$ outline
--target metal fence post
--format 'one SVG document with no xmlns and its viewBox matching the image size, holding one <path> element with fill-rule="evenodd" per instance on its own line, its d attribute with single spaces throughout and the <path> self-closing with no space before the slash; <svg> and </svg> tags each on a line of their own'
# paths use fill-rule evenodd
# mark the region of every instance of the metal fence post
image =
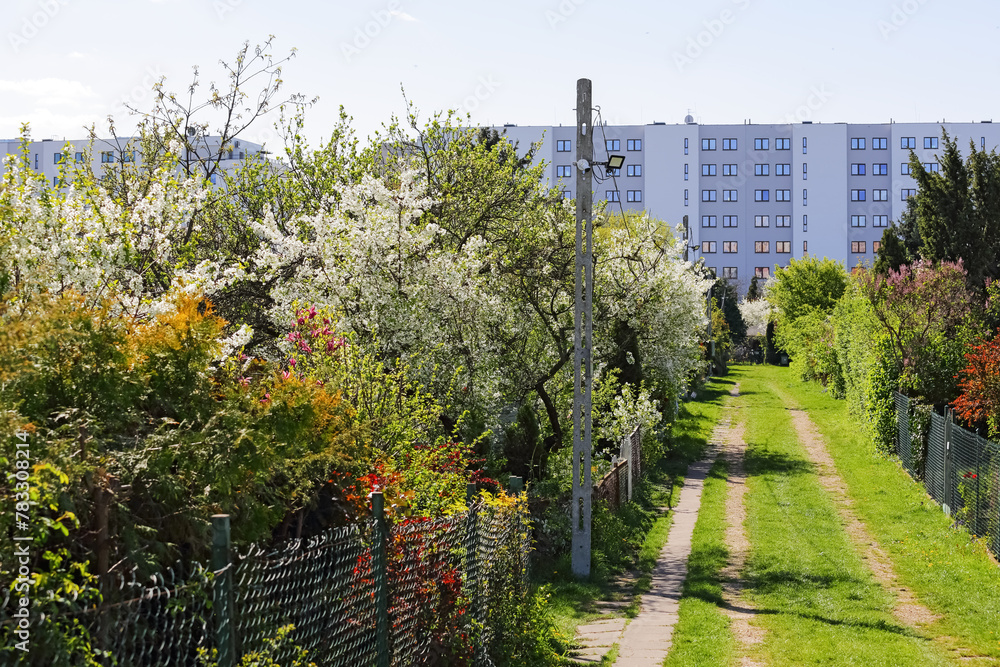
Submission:
<svg viewBox="0 0 1000 667">
<path fill-rule="evenodd" d="M 388 532 L 386 524 L 384 508 L 384 495 L 380 492 L 372 492 L 370 496 L 372 513 L 374 520 L 374 538 L 372 546 L 372 559 L 373 575 L 375 583 L 376 621 L 375 633 L 378 667 L 389 667 L 390 659 L 388 605 L 388 586 L 387 563 Z"/>
<path fill-rule="evenodd" d="M 217 667 L 233 667 L 236 661 L 235 648 L 235 637 L 232 590 L 233 581 L 231 555 L 231 531 L 230 516 L 226 514 L 212 515 L 213 541 L 211 567 L 217 575 L 213 591 L 213 614 L 215 622 L 217 661 Z"/>
<path fill-rule="evenodd" d="M 952 447 L 951 447 L 953 420 L 951 408 L 947 408 L 945 412 L 945 418 L 944 423 L 945 433 L 944 437 L 945 441 L 943 474 L 944 478 L 943 482 L 944 486 L 943 501 L 942 506 L 946 515 L 951 516 L 954 503 L 953 498 L 952 467 Z"/>
<path fill-rule="evenodd" d="M 484 651 L 483 640 L 487 629 L 480 605 L 480 592 L 481 588 L 478 553 L 479 541 L 477 508 L 475 504 L 478 494 L 478 489 L 476 483 L 468 483 L 467 488 L 467 504 L 468 508 L 466 530 L 466 584 L 468 589 L 472 622 L 479 630 L 478 636 L 474 633 L 475 640 L 473 644 L 473 665 L 480 664 Z"/>
</svg>

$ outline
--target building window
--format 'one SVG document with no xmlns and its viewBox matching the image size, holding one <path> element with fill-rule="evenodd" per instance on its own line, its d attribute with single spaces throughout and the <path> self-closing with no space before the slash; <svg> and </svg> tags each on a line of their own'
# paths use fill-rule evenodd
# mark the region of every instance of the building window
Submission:
<svg viewBox="0 0 1000 667">
<path fill-rule="evenodd" d="M 114 156 L 113 151 L 101 151 L 101 163 L 105 164 L 114 163 Z"/>
<path fill-rule="evenodd" d="M 717 201 L 717 190 L 702 190 L 702 194 L 701 201 L 706 202 L 713 202 Z"/>
<path fill-rule="evenodd" d="M 807 215 L 804 214 L 802 217 L 802 231 L 807 233 L 808 229 L 808 219 Z"/>
<path fill-rule="evenodd" d="M 738 199 L 738 190 L 733 189 L 731 190 L 723 190 L 723 202 L 736 202 Z"/>
<path fill-rule="evenodd" d="M 642 177 L 642 165 L 627 165 L 627 177 Z"/>
<path fill-rule="evenodd" d="M 76 152 L 75 155 L 75 161 L 78 162 L 82 162 L 83 160 L 83 153 L 81 152 Z"/>
<path fill-rule="evenodd" d="M 685 163 L 684 168 L 684 180 L 688 180 L 689 178 L 689 165 Z"/>
<path fill-rule="evenodd" d="M 642 190 L 627 190 L 627 202 L 637 203 L 642 202 Z"/>
<path fill-rule="evenodd" d="M 134 162 L 136 153 L 135 151 L 122 151 L 122 162 Z"/>
<path fill-rule="evenodd" d="M 723 164 L 723 176 L 738 176 L 738 165 L 734 164 Z"/>
<path fill-rule="evenodd" d="M 851 215 L 851 227 L 866 227 L 866 215 Z"/>
<path fill-rule="evenodd" d="M 770 241 L 755 241 L 755 253 L 770 253 Z"/>
<path fill-rule="evenodd" d="M 685 188 L 684 193 L 684 206 L 688 206 L 689 204 L 689 190 Z"/>
<path fill-rule="evenodd" d="M 935 162 L 929 163 L 923 163 L 923 166 L 926 171 L 932 173 L 939 173 L 939 163 Z"/>
<path fill-rule="evenodd" d="M 729 227 L 733 228 L 738 227 L 738 215 L 724 215 L 723 218 L 723 227 Z"/>
<path fill-rule="evenodd" d="M 986 138 L 985 137 L 981 137 L 981 148 L 984 149 L 985 149 Z"/>
<path fill-rule="evenodd" d="M 759 151 L 769 150 L 769 138 L 754 138 L 754 150 Z"/>
<path fill-rule="evenodd" d="M 925 149 L 937 149 L 939 146 L 938 137 L 924 137 L 924 141 L 923 141 Z"/>
<path fill-rule="evenodd" d="M 851 166 L 851 175 L 866 175 L 866 165 L 863 163 L 852 163 Z"/>
<path fill-rule="evenodd" d="M 642 151 L 642 139 L 627 139 L 627 151 Z"/>
<path fill-rule="evenodd" d="M 790 150 L 790 138 L 776 138 L 775 143 L 775 150 Z"/>
<path fill-rule="evenodd" d="M 790 241 L 777 241 L 775 245 L 775 253 L 790 253 Z"/>
<path fill-rule="evenodd" d="M 717 249 L 717 241 L 703 241 L 701 245 L 701 251 L 703 254 L 708 253 L 716 253 Z"/>
<path fill-rule="evenodd" d="M 717 165 L 713 164 L 702 164 L 702 176 L 717 176 Z"/>
<path fill-rule="evenodd" d="M 865 150 L 866 146 L 866 138 L 851 138 L 851 150 Z"/>
<path fill-rule="evenodd" d="M 723 253 L 738 253 L 738 241 L 723 241 Z"/>
<path fill-rule="evenodd" d="M 755 164 L 755 176 L 769 176 L 769 164 Z"/>
<path fill-rule="evenodd" d="M 769 215 L 755 215 L 754 226 L 757 228 L 764 228 L 769 227 Z"/>
<path fill-rule="evenodd" d="M 755 276 L 759 279 L 770 279 L 770 268 L 765 266 L 766 267 L 755 267 Z"/>
<path fill-rule="evenodd" d="M 62 153 L 57 152 L 53 154 L 54 161 L 53 164 L 58 164 L 62 161 L 63 157 Z"/>
<path fill-rule="evenodd" d="M 716 278 L 716 268 L 714 267 L 705 267 L 708 272 L 713 279 Z"/>
<path fill-rule="evenodd" d="M 906 201 L 911 197 L 915 197 L 916 193 L 916 189 L 901 189 L 901 201 Z"/>
<path fill-rule="evenodd" d="M 873 215 L 873 227 L 888 227 L 888 215 Z"/>
<path fill-rule="evenodd" d="M 901 149 L 915 149 L 916 146 L 915 137 L 901 137 L 901 143 L 900 145 Z"/>
<path fill-rule="evenodd" d="M 717 216 L 713 215 L 702 215 L 702 227 L 709 228 L 715 228 L 717 225 Z"/>
<path fill-rule="evenodd" d="M 58 176 L 54 176 L 53 179 L 53 187 L 61 187 L 62 185 Z"/>
<path fill-rule="evenodd" d="M 888 167 L 887 163 L 875 163 L 872 165 L 873 169 L 873 175 L 888 175 Z"/>
<path fill-rule="evenodd" d="M 776 227 L 790 227 L 791 215 L 776 215 L 775 217 Z"/>
<path fill-rule="evenodd" d="M 866 253 L 866 241 L 851 241 L 851 253 Z"/>
<path fill-rule="evenodd" d="M 755 202 L 765 202 L 769 201 L 769 190 L 764 189 L 764 190 L 759 189 L 755 191 Z"/>
<path fill-rule="evenodd" d="M 737 279 L 737 267 L 723 267 L 723 273 L 722 277 L 728 279 L 734 280 Z"/>
<path fill-rule="evenodd" d="M 807 163 L 803 163 L 802 168 L 802 178 L 803 180 L 807 180 L 808 176 L 807 167 Z"/>
<path fill-rule="evenodd" d="M 572 176 L 572 170 L 570 165 L 560 165 L 556 167 L 556 177 L 563 178 Z"/>
<path fill-rule="evenodd" d="M 776 195 L 776 201 L 783 202 L 790 202 L 790 189 L 778 189 L 775 191 Z"/>
<path fill-rule="evenodd" d="M 880 251 L 881 247 L 881 242 L 879 241 L 873 241 L 872 245 L 872 249 L 873 253 L 877 253 Z"/>
<path fill-rule="evenodd" d="M 888 201 L 888 189 L 873 189 L 873 201 Z"/>
<path fill-rule="evenodd" d="M 806 255 L 808 254 L 808 250 L 807 241 L 803 241 L 803 254 Z"/>
<path fill-rule="evenodd" d="M 809 203 L 807 198 L 808 194 L 807 189 L 804 188 L 802 192 L 802 205 L 805 206 Z"/>
<path fill-rule="evenodd" d="M 609 152 L 616 151 L 620 151 L 620 139 L 607 139 L 606 142 L 606 151 Z"/>
<path fill-rule="evenodd" d="M 803 154 L 807 154 L 807 138 L 803 136 L 802 141 L 802 152 Z"/>
<path fill-rule="evenodd" d="M 903 162 L 905 163 L 901 163 L 901 174 L 904 175 L 910 175 L 911 173 L 911 167 L 909 163 L 907 162 Z"/>
<path fill-rule="evenodd" d="M 702 139 L 702 151 L 712 151 L 716 150 L 716 139 L 712 138 L 713 139 Z"/>
<path fill-rule="evenodd" d="M 687 155 L 689 154 L 689 139 L 685 137 L 684 142 L 684 154 Z"/>
<path fill-rule="evenodd" d="M 738 146 L 738 140 L 735 138 L 723 138 L 723 150 L 737 150 Z"/>
<path fill-rule="evenodd" d="M 557 140 L 556 145 L 557 143 L 556 150 L 558 152 L 571 152 L 571 140 Z"/>
<path fill-rule="evenodd" d="M 610 202 L 620 202 L 620 192 L 617 190 L 607 190 L 606 193 L 606 200 Z"/>
<path fill-rule="evenodd" d="M 569 190 L 562 190 L 561 192 L 563 200 L 564 199 L 571 199 L 572 197 L 572 192 Z"/>
<path fill-rule="evenodd" d="M 877 137 L 872 139 L 872 150 L 887 150 L 888 141 L 886 137 Z"/>
<path fill-rule="evenodd" d="M 776 176 L 790 176 L 790 164 L 782 164 L 780 163 L 775 165 L 776 169 L 775 172 Z"/>
<path fill-rule="evenodd" d="M 866 201 L 866 190 L 862 189 L 851 189 L 851 201 L 857 202 Z"/>
</svg>

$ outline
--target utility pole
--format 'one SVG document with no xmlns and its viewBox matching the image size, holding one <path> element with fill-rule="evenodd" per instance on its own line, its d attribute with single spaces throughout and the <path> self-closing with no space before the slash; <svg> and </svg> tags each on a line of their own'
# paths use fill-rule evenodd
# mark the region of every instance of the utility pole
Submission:
<svg viewBox="0 0 1000 667">
<path fill-rule="evenodd" d="M 592 485 L 591 474 L 592 380 L 593 248 L 592 198 L 593 200 L 591 165 L 593 161 L 592 86 L 590 79 L 578 79 L 577 84 L 577 122 L 576 229 L 574 367 L 574 401 L 573 408 L 574 430 L 573 453 L 573 487 L 571 512 L 572 530 L 571 566 L 573 574 L 579 577 L 589 576 L 591 568 Z"/>
</svg>

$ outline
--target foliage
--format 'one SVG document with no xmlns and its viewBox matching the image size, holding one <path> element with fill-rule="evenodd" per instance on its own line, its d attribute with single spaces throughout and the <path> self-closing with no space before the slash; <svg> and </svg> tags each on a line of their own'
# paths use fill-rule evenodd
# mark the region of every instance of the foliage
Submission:
<svg viewBox="0 0 1000 667">
<path fill-rule="evenodd" d="M 965 355 L 966 365 L 962 370 L 959 385 L 962 393 L 954 402 L 955 409 L 960 417 L 970 424 L 986 422 L 991 437 L 996 437 L 1000 432 L 1000 336 L 995 336 L 992 340 L 980 342 L 972 346 Z"/>
<path fill-rule="evenodd" d="M 292 661 L 282 665 L 275 661 L 275 656 L 292 643 L 289 635 L 294 631 L 295 626 L 290 624 L 278 628 L 273 638 L 269 637 L 263 640 L 264 648 L 260 651 L 254 651 L 243 654 L 239 662 L 239 667 L 316 667 L 316 663 L 308 661 L 308 651 L 300 647 L 293 646 L 294 654 Z M 218 667 L 218 650 L 213 648 L 210 652 L 200 648 L 198 653 L 199 667 Z"/>
<path fill-rule="evenodd" d="M 778 267 L 772 279 L 766 284 L 766 298 L 776 310 L 778 319 L 782 325 L 793 322 L 799 317 L 815 310 L 829 314 L 846 289 L 848 282 L 848 277 L 841 264 L 832 260 L 810 257 L 798 260 L 792 259 L 787 267 Z"/>
<path fill-rule="evenodd" d="M 923 259 L 882 276 L 869 272 L 860 272 L 860 289 L 873 306 L 873 313 L 889 336 L 896 366 L 900 370 L 903 386 L 933 402 L 949 401 L 956 393 L 955 379 L 961 359 L 962 347 L 976 331 L 970 305 L 974 299 L 966 286 L 965 273 L 962 263 L 941 262 L 937 266 Z"/>
</svg>

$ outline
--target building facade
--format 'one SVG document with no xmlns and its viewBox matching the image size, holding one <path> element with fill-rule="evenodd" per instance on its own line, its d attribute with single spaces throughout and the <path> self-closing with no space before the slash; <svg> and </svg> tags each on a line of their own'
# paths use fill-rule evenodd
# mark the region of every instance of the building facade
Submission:
<svg viewBox="0 0 1000 667">
<path fill-rule="evenodd" d="M 44 174 L 47 181 L 59 187 L 61 168 L 70 163 L 78 164 L 88 159 L 86 151 L 90 150 L 89 161 L 94 172 L 99 178 L 108 166 L 128 162 L 141 163 L 142 157 L 138 140 L 130 137 L 119 137 L 110 139 L 96 139 L 92 142 L 88 139 L 45 139 L 27 142 L 28 166 Z M 221 168 L 227 171 L 233 169 L 250 155 L 262 152 L 262 145 L 242 140 L 235 140 L 222 153 Z M 19 159 L 23 149 L 21 139 L 0 140 L 0 174 L 6 170 L 6 160 L 9 155 Z M 197 143 L 197 153 L 203 157 L 219 154 L 220 137 L 207 136 Z M 213 184 L 221 184 L 221 177 L 212 177 Z"/>
<path fill-rule="evenodd" d="M 873 263 L 884 229 L 904 211 L 917 186 L 908 171 L 911 150 L 929 170 L 938 170 L 943 127 L 966 154 L 970 143 L 990 151 L 1000 145 L 1000 129 L 988 121 L 971 123 L 898 123 L 864 124 L 830 123 L 715 125 L 696 125 L 689 117 L 683 125 L 595 126 L 595 161 L 604 161 L 610 153 L 625 155 L 625 165 L 616 176 L 595 185 L 595 201 L 605 199 L 613 209 L 644 210 L 674 226 L 688 220 L 693 259 L 700 258 L 719 276 L 733 279 L 745 290 L 753 276 L 768 278 L 777 266 L 786 266 L 790 259 L 812 255 L 837 260 L 849 267 Z M 575 196 L 576 126 L 507 126 L 503 130 L 524 149 L 530 142 L 543 141 L 537 159 L 547 162 L 547 180 L 569 197 Z"/>
</svg>

